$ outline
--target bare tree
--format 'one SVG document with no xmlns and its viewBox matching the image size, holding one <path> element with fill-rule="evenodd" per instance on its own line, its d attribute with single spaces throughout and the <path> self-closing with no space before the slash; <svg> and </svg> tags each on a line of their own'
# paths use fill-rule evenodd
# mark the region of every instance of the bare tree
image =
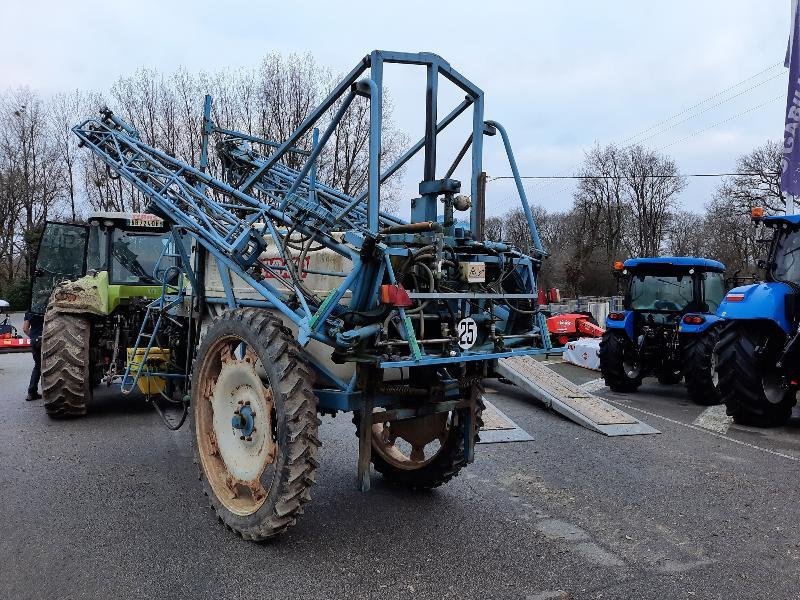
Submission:
<svg viewBox="0 0 800 600">
<path fill-rule="evenodd" d="M 704 215 L 684 210 L 677 210 L 670 215 L 666 238 L 666 253 L 675 256 L 705 256 L 709 233 Z"/>
<path fill-rule="evenodd" d="M 20 88 L 0 98 L 0 147 L 7 185 L 5 190 L 17 212 L 9 215 L 4 226 L 15 228 L 12 234 L 12 252 L 21 255 L 26 274 L 31 268 L 31 260 L 36 244 L 36 234 L 45 219 L 56 210 L 56 202 L 63 184 L 61 164 L 43 103 L 39 96 L 27 88 Z"/>
<path fill-rule="evenodd" d="M 716 192 L 716 198 L 724 198 L 732 209 L 741 214 L 748 214 L 753 206 L 762 206 L 771 214 L 785 211 L 786 199 L 780 187 L 781 162 L 783 147 L 775 141 L 768 140 L 748 154 L 738 158 L 736 164 L 736 175 L 724 179 Z"/>
<path fill-rule="evenodd" d="M 675 209 L 678 195 L 686 186 L 686 179 L 680 175 L 674 160 L 638 145 L 626 149 L 623 169 L 626 195 L 630 202 L 634 217 L 634 226 L 631 233 L 631 251 L 640 256 L 658 256 L 661 252 L 670 216 Z"/>
<path fill-rule="evenodd" d="M 504 234 L 504 218 L 499 216 L 493 216 L 485 218 L 484 227 L 484 234 L 486 239 L 490 241 L 502 241 Z"/>
</svg>

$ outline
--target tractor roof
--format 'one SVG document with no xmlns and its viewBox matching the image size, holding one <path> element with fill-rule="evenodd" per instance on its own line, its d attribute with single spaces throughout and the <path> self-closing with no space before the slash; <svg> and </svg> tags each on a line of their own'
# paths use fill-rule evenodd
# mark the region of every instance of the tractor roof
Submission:
<svg viewBox="0 0 800 600">
<path fill-rule="evenodd" d="M 790 215 L 772 215 L 764 217 L 763 220 L 766 224 L 775 224 L 784 222 L 792 225 L 796 225 L 800 224 L 800 214 L 792 214 Z"/>
<path fill-rule="evenodd" d="M 718 271 L 723 272 L 726 268 L 721 262 L 705 258 L 691 257 L 671 257 L 666 257 L 631 258 L 624 262 L 624 267 L 628 269 L 651 266 L 655 266 L 692 267 L 710 271 Z"/>
<path fill-rule="evenodd" d="M 161 228 L 165 227 L 164 220 L 155 215 L 148 213 L 124 212 L 94 212 L 89 215 L 89 222 L 96 221 L 110 221 L 119 226 L 123 226 L 141 228 Z"/>
</svg>

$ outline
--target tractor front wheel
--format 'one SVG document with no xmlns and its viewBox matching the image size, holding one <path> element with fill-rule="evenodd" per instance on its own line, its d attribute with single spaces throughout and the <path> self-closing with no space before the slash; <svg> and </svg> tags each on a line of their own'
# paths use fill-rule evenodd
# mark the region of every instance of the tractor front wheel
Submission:
<svg viewBox="0 0 800 600">
<path fill-rule="evenodd" d="M 289 329 L 274 315 L 264 310 L 245 308 L 225 312 L 209 325 L 197 351 L 192 374 L 192 398 L 197 460 L 204 490 L 221 521 L 245 539 L 260 541 L 275 536 L 294 524 L 310 497 L 310 490 L 315 482 L 317 448 L 321 445 L 318 438 L 317 400 L 313 392 L 314 373 Z"/>
<path fill-rule="evenodd" d="M 601 373 L 607 386 L 614 392 L 634 392 L 638 389 L 642 382 L 641 366 L 632 343 L 624 334 L 615 331 L 607 330 L 602 336 L 599 353 Z"/>
<path fill-rule="evenodd" d="M 726 405 L 728 414 L 739 424 L 763 427 L 772 427 L 784 424 L 790 417 L 795 401 L 795 389 L 786 388 L 776 364 L 778 355 L 783 345 L 783 341 L 762 324 L 730 321 L 721 330 L 717 348 L 720 396 Z"/>
<path fill-rule="evenodd" d="M 46 315 L 43 329 L 41 374 L 44 406 L 49 417 L 56 419 L 82 416 L 86 414 L 87 404 L 91 400 L 92 388 L 90 353 L 91 322 L 84 316 L 56 312 L 49 310 Z"/>
<path fill-rule="evenodd" d="M 718 363 L 717 345 L 719 340 L 720 327 L 714 327 L 701 334 L 684 335 L 682 341 L 682 354 L 683 370 L 688 397 L 696 404 L 707 406 L 715 405 L 721 403 L 718 387 L 719 380 L 717 367 Z"/>
</svg>

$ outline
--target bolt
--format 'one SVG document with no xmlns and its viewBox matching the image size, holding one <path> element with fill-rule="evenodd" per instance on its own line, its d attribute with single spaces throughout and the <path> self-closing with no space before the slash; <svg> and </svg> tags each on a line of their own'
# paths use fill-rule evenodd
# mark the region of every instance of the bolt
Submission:
<svg viewBox="0 0 800 600">
<path fill-rule="evenodd" d="M 252 441 L 252 437 L 250 436 L 248 436 L 244 439 L 249 442 Z"/>
<path fill-rule="evenodd" d="M 244 435 L 240 435 L 240 439 L 239 437 L 240 440 L 245 440 L 245 436 Z"/>
<path fill-rule="evenodd" d="M 243 405 L 245 403 L 241 400 L 239 400 L 238 403 L 239 405 Z"/>
<path fill-rule="evenodd" d="M 252 410 L 251 415 L 254 419 L 256 415 L 256 413 L 257 412 L 253 411 Z"/>
<path fill-rule="evenodd" d="M 251 405 L 250 404 L 250 401 L 246 401 L 243 403 L 247 406 Z"/>
<path fill-rule="evenodd" d="M 235 415 L 239 415 L 241 414 L 239 409 L 235 409 L 233 414 Z"/>
</svg>

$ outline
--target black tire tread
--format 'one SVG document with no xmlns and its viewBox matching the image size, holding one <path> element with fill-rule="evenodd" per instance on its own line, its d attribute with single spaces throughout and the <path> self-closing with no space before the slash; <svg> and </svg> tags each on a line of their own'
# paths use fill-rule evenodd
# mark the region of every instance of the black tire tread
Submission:
<svg viewBox="0 0 800 600">
<path fill-rule="evenodd" d="M 45 319 L 42 340 L 41 380 L 45 410 L 49 417 L 59 419 L 83 416 L 87 411 L 87 404 L 92 394 L 90 356 L 91 323 L 87 317 L 79 315 L 62 313 L 48 310 Z"/>
<path fill-rule="evenodd" d="M 706 406 L 721 404 L 719 390 L 714 386 L 712 370 L 712 354 L 719 339 L 720 327 L 713 327 L 701 334 L 683 335 L 681 342 L 681 352 L 683 371 L 688 398 L 696 404 Z"/>
<path fill-rule="evenodd" d="M 642 383 L 641 375 L 633 379 L 629 378 L 624 371 L 623 362 L 623 347 L 624 341 L 620 333 L 613 331 L 607 330 L 601 338 L 599 354 L 601 373 L 606 385 L 614 392 L 635 392 Z"/>
<path fill-rule="evenodd" d="M 721 399 L 725 403 L 727 414 L 733 417 L 736 423 L 760 427 L 774 427 L 784 424 L 790 417 L 795 400 L 793 393 L 787 393 L 785 400 L 778 404 L 771 404 L 765 397 L 762 383 L 764 360 L 757 358 L 756 351 L 760 337 L 764 337 L 764 328 L 736 321 L 725 323 L 720 333 L 718 350 L 719 387 Z"/>
</svg>

